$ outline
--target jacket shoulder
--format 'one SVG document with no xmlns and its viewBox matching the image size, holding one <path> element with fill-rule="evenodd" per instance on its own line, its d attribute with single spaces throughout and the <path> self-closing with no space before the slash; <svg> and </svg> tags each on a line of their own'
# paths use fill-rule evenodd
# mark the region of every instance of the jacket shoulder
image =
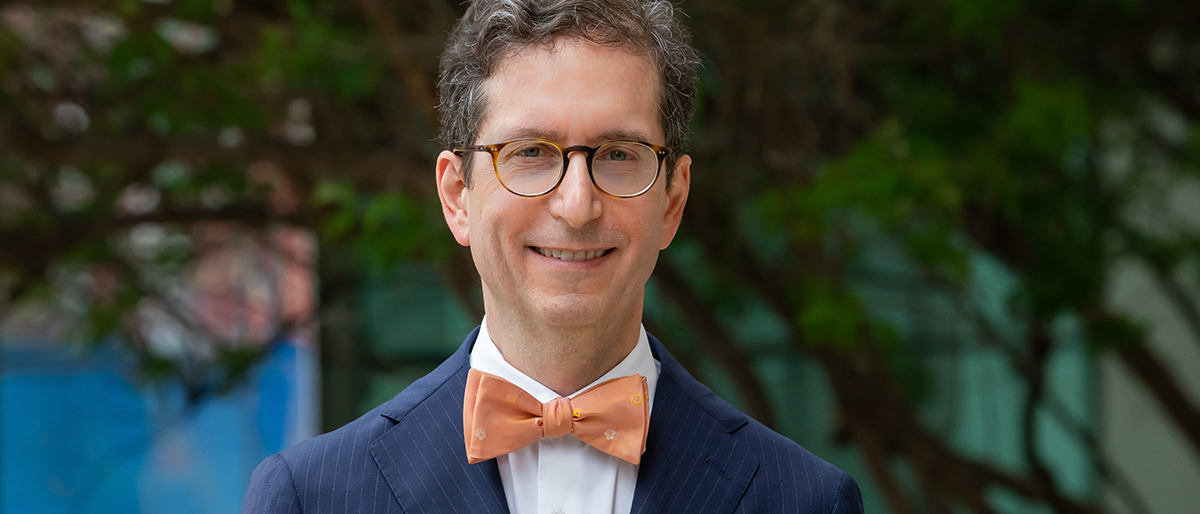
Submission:
<svg viewBox="0 0 1200 514">
<path fill-rule="evenodd" d="M 242 512 L 287 513 L 337 511 L 347 506 L 358 506 L 390 502 L 389 493 L 377 466 L 368 450 L 370 442 L 382 435 L 393 423 L 379 413 L 379 407 L 354 421 L 334 431 L 295 444 L 265 459 L 254 471 L 243 504 Z"/>
<path fill-rule="evenodd" d="M 282 450 L 276 454 L 298 474 L 303 475 L 310 470 L 316 470 L 323 461 L 326 465 L 341 459 L 352 458 L 356 453 L 364 452 L 370 443 L 395 424 L 380 413 L 387 404 L 379 406 L 347 424 L 330 432 L 302 441 Z"/>
<path fill-rule="evenodd" d="M 703 412 L 737 443 L 738 451 L 757 457 L 758 465 L 739 505 L 738 512 L 787 512 L 845 514 L 857 514 L 863 511 L 860 491 L 855 481 L 847 473 L 812 453 L 794 441 L 778 433 L 743 413 L 714 393 L 684 370 L 656 339 L 651 338 L 652 347 L 663 368 L 658 379 L 671 381 L 682 397 L 673 395 L 673 400 L 689 403 Z"/>
<path fill-rule="evenodd" d="M 295 444 L 265 459 L 254 472 L 245 498 L 243 512 L 316 512 L 353 510 L 365 505 L 386 506 L 383 511 L 395 503 L 391 491 L 371 451 L 372 444 L 396 427 L 397 423 L 418 408 L 457 374 L 466 361 L 461 350 L 430 373 L 419 379 L 388 401 L 338 429 Z M 475 335 L 473 331 L 463 346 L 468 348 Z"/>
<path fill-rule="evenodd" d="M 746 425 L 733 434 L 738 440 L 746 443 L 749 450 L 760 456 L 759 467 L 745 494 L 742 506 L 747 507 L 746 512 L 798 512 L 850 514 L 863 512 L 861 493 L 855 480 L 841 469 L 817 456 L 802 446 L 750 418 Z"/>
<path fill-rule="evenodd" d="M 748 486 L 739 509 L 748 512 L 791 512 L 833 514 L 862 514 L 863 508 L 860 491 L 854 479 L 841 469 L 817 456 L 799 444 L 744 414 L 712 392 L 702 396 L 705 404 L 701 405 L 713 418 L 726 427 L 737 426 L 729 433 L 747 453 L 758 456 L 759 465 Z"/>
</svg>

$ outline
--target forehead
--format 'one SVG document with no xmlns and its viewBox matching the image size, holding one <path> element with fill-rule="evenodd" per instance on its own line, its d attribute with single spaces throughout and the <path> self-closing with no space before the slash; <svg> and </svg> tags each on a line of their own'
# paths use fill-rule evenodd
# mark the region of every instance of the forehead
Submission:
<svg viewBox="0 0 1200 514">
<path fill-rule="evenodd" d="M 485 113 L 479 132 L 481 141 L 493 142 L 521 137 L 539 137 L 567 144 L 593 144 L 606 139 L 637 139 L 659 144 L 664 144 L 658 106 L 658 80 L 649 58 L 617 47 L 602 46 L 576 38 L 525 48 L 506 56 L 485 84 Z"/>
</svg>

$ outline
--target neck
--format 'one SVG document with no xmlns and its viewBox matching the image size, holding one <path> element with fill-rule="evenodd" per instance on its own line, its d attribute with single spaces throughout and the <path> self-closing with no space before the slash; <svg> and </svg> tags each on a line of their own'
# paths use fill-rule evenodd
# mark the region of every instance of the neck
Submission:
<svg viewBox="0 0 1200 514">
<path fill-rule="evenodd" d="M 515 368 L 562 396 L 568 396 L 598 379 L 622 361 L 635 347 L 639 338 L 641 306 L 639 301 L 635 314 L 612 322 L 573 326 L 548 326 L 538 323 L 530 323 L 528 316 L 516 316 L 486 308 L 488 333 L 505 360 Z"/>
</svg>

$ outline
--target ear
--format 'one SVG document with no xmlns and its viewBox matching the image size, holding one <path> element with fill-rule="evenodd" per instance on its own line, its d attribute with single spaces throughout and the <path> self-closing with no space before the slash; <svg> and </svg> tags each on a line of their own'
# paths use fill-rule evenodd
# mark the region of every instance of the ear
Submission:
<svg viewBox="0 0 1200 514">
<path fill-rule="evenodd" d="M 461 157 L 450 151 L 442 151 L 437 158 L 436 171 L 437 190 L 446 222 L 458 243 L 464 246 L 469 246 L 469 190 L 465 185 L 463 163 Z"/>
<path fill-rule="evenodd" d="M 682 155 L 677 159 L 673 178 L 667 193 L 667 203 L 663 219 L 663 228 L 660 241 L 660 249 L 667 248 L 678 230 L 688 195 L 690 184 L 690 168 L 691 160 L 689 155 Z"/>
</svg>

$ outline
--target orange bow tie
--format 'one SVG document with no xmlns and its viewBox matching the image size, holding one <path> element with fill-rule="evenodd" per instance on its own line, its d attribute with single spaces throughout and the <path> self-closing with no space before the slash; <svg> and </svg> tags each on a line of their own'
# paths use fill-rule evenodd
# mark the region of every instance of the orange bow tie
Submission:
<svg viewBox="0 0 1200 514">
<path fill-rule="evenodd" d="M 469 463 L 477 463 L 520 449 L 545 437 L 559 437 L 570 433 L 598 450 L 636 465 L 645 447 L 648 425 L 647 385 L 644 376 L 634 375 L 608 380 L 570 398 L 559 397 L 544 405 L 517 386 L 500 377 L 470 368 L 464 398 L 463 421 L 466 450 Z"/>
</svg>

